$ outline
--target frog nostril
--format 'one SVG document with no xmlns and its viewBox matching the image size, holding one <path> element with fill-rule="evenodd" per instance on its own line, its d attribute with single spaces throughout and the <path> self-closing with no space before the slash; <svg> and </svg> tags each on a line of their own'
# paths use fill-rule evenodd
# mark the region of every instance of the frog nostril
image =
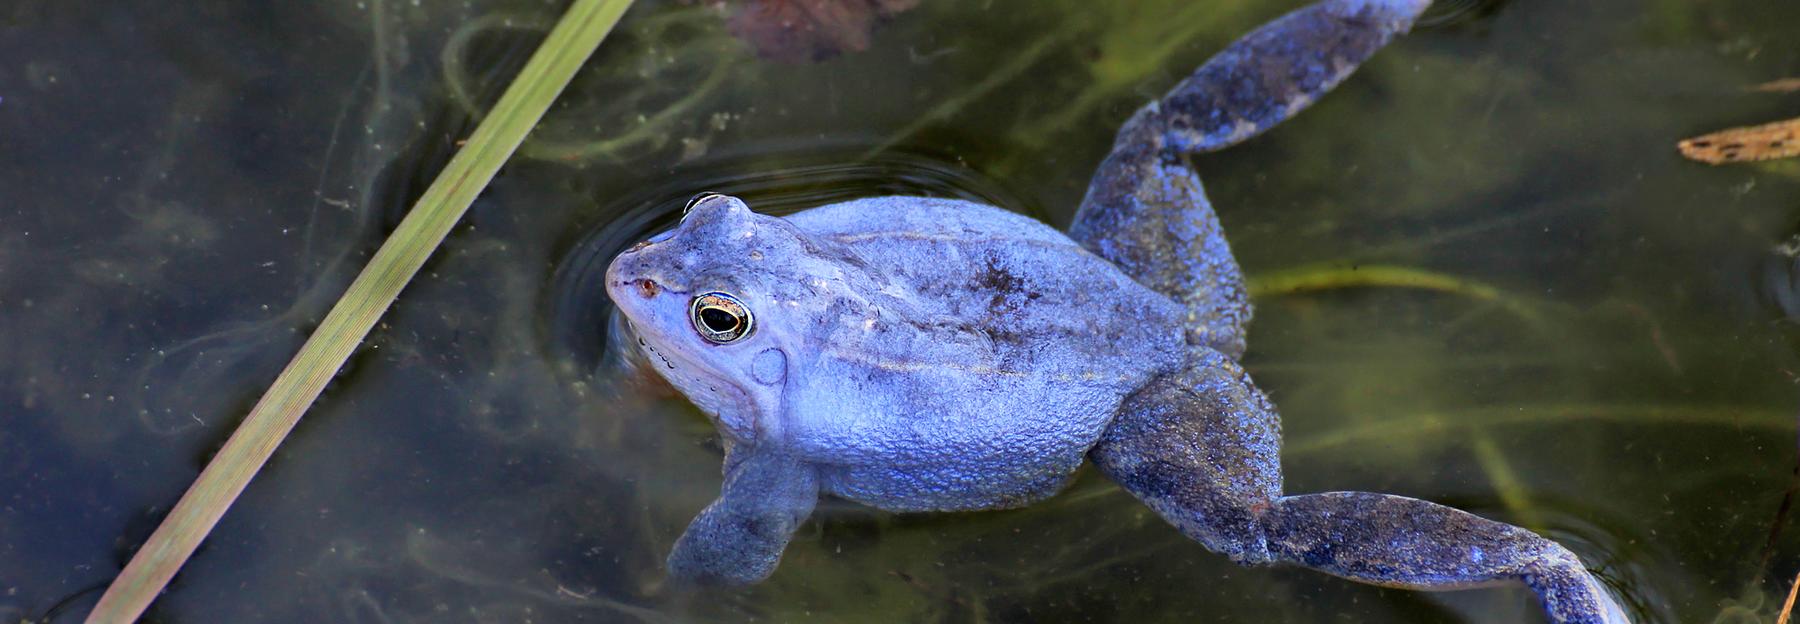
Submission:
<svg viewBox="0 0 1800 624">
<path fill-rule="evenodd" d="M 642 279 L 637 282 L 638 291 L 642 297 L 649 298 L 654 297 L 660 290 L 659 286 L 653 281 L 649 279 Z"/>
</svg>

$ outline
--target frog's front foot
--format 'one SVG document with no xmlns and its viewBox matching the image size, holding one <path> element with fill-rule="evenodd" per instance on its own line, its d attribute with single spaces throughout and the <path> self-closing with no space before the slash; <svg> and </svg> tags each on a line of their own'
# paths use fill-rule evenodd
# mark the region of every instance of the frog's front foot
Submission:
<svg viewBox="0 0 1800 624">
<path fill-rule="evenodd" d="M 729 450 L 725 463 L 725 482 L 720 497 L 699 514 L 675 544 L 667 562 L 671 575 L 678 580 L 709 585 L 745 585 L 760 581 L 772 573 L 793 533 L 812 511 L 818 495 L 815 469 L 778 449 L 757 449 L 739 443 Z"/>
</svg>

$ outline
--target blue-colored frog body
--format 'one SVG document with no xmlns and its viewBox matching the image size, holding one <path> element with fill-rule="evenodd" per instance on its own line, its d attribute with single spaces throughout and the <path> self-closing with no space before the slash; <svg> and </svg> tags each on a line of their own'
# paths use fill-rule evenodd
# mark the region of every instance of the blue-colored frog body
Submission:
<svg viewBox="0 0 1800 624">
<path fill-rule="evenodd" d="M 1196 541 L 1241 563 L 1289 563 L 1380 585 L 1442 590 L 1512 580 L 1535 590 L 1553 622 L 1627 622 L 1623 612 L 1570 551 L 1531 532 L 1421 500 L 1358 491 L 1288 496 L 1281 488 L 1279 415 L 1238 364 L 1250 311 L 1242 278 L 1199 181 L 1181 157 L 1224 148 L 1258 134 L 1305 107 L 1411 24 L 1430 0 L 1325 0 L 1272 22 L 1229 47 L 1124 125 L 1067 234 L 1021 215 L 967 201 L 885 196 L 825 206 L 781 218 L 755 214 L 740 200 L 719 194 L 695 197 L 678 228 L 622 253 L 608 269 L 607 288 L 659 372 L 716 421 L 728 447 L 723 491 L 680 538 L 668 562 L 673 575 L 702 581 L 751 584 L 772 573 L 787 542 L 823 493 L 894 511 L 980 510 L 1022 506 L 1056 494 L 1085 459 Z"/>
</svg>

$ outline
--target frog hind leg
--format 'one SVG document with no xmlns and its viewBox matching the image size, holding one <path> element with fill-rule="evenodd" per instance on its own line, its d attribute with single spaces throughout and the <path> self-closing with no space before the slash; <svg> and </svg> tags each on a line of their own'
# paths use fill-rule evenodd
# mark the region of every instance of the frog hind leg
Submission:
<svg viewBox="0 0 1800 624">
<path fill-rule="evenodd" d="M 1162 98 L 1141 108 L 1118 132 L 1112 151 L 1100 166 L 1069 229 L 1070 236 L 1141 283 L 1180 301 L 1189 309 L 1189 342 L 1239 357 L 1244 349 L 1244 328 L 1252 315 L 1242 276 L 1200 182 L 1183 156 L 1226 148 L 1265 131 L 1303 109 L 1343 80 L 1360 64 L 1395 36 L 1406 31 L 1430 0 L 1326 0 L 1288 14 L 1256 30 L 1212 58 Z"/>
<path fill-rule="evenodd" d="M 1190 369 L 1159 378 L 1128 398 L 1089 456 L 1100 470 L 1186 535 L 1242 564 L 1292 563 L 1363 583 L 1423 590 L 1452 590 L 1499 583 L 1523 583 L 1537 594 L 1552 622 L 1622 624 L 1629 619 L 1571 551 L 1530 531 L 1426 501 L 1378 493 L 1340 492 L 1292 496 L 1281 493 L 1279 415 L 1240 366 L 1225 354 L 1205 350 Z"/>
<path fill-rule="evenodd" d="M 772 573 L 794 532 L 811 513 L 818 496 L 816 469 L 778 450 L 756 449 L 741 444 L 732 446 L 725 461 L 725 481 L 720 497 L 703 510 L 677 541 L 666 563 L 673 578 L 704 585 L 744 585 L 759 582 Z"/>
</svg>

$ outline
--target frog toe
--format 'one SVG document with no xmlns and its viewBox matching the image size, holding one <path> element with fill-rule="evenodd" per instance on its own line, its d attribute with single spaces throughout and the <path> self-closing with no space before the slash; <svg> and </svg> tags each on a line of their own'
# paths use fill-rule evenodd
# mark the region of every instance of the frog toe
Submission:
<svg viewBox="0 0 1800 624">
<path fill-rule="evenodd" d="M 1285 15 L 1231 44 L 1175 87 L 1156 105 L 1159 113 L 1133 120 L 1137 123 L 1151 123 L 1161 129 L 1164 148 L 1179 154 L 1220 150 L 1258 135 L 1305 109 L 1352 74 L 1365 61 L 1395 37 L 1408 31 L 1418 16 L 1430 3 L 1426 0 L 1326 0 Z"/>
</svg>

